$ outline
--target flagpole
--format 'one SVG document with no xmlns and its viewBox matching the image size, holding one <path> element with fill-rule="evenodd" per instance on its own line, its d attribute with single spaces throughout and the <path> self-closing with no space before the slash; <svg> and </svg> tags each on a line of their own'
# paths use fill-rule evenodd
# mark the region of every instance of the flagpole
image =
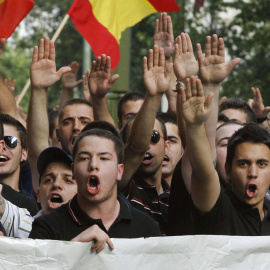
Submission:
<svg viewBox="0 0 270 270">
<path fill-rule="evenodd" d="M 67 14 L 66 14 L 59 26 L 52 38 L 53 39 L 51 39 L 54 43 L 58 37 L 63 29 L 68 20 L 70 16 Z M 28 89 L 30 85 L 30 78 L 29 78 L 26 83 L 22 91 L 18 97 L 16 101 L 16 104 L 19 105 L 21 101 Z"/>
</svg>

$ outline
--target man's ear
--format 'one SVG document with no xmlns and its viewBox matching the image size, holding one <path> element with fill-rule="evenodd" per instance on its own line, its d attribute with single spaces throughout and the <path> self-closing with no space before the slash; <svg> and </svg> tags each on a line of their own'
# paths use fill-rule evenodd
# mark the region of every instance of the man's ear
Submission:
<svg viewBox="0 0 270 270">
<path fill-rule="evenodd" d="M 118 168 L 117 181 L 121 181 L 124 170 L 124 164 L 118 164 Z"/>
<path fill-rule="evenodd" d="M 226 162 L 225 164 L 225 170 L 227 177 L 227 178 L 231 183 L 231 170 L 228 164 Z"/>
<path fill-rule="evenodd" d="M 59 135 L 59 128 L 56 128 L 56 135 L 58 142 L 60 142 Z"/>
<path fill-rule="evenodd" d="M 28 156 L 28 153 L 26 149 L 22 149 L 21 160 L 21 162 L 26 161 Z"/>
<path fill-rule="evenodd" d="M 40 203 L 40 188 L 37 188 L 36 196 L 37 198 L 37 202 Z"/>
</svg>

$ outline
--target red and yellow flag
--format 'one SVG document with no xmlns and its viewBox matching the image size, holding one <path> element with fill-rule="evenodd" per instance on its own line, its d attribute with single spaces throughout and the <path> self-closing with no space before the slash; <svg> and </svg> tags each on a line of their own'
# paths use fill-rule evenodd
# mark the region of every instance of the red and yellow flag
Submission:
<svg viewBox="0 0 270 270">
<path fill-rule="evenodd" d="M 179 11 L 180 9 L 174 0 L 75 0 L 68 12 L 71 19 L 77 29 L 88 42 L 96 56 L 104 54 L 111 56 L 112 66 L 112 70 L 116 67 L 120 60 L 120 52 L 119 45 L 121 34 L 125 29 L 134 25 L 145 17 L 155 12 L 164 11 L 168 12 L 173 11 Z"/>
<path fill-rule="evenodd" d="M 6 39 L 11 36 L 15 29 L 27 14 L 30 12 L 34 5 L 34 0 L 0 0 L 0 38 L 6 38 Z"/>
</svg>

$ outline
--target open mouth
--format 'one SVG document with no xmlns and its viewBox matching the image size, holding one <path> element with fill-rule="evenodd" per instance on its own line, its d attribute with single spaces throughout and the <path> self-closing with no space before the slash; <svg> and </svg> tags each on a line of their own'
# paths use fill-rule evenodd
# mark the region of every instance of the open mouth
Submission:
<svg viewBox="0 0 270 270">
<path fill-rule="evenodd" d="M 150 163 L 153 158 L 153 156 L 148 152 L 147 152 L 144 157 L 143 159 L 143 163 L 146 164 Z"/>
<path fill-rule="evenodd" d="M 63 202 L 63 200 L 61 196 L 57 194 L 53 194 L 50 199 L 50 201 L 52 204 L 57 206 L 58 205 L 62 204 Z"/>
<path fill-rule="evenodd" d="M 90 194 L 94 195 L 98 193 L 100 188 L 100 185 L 99 178 L 96 176 L 91 175 L 89 178 L 88 185 L 87 183 L 87 188 Z"/>
<path fill-rule="evenodd" d="M 74 145 L 75 141 L 77 136 L 74 136 L 71 142 L 72 146 Z"/>
<path fill-rule="evenodd" d="M 9 160 L 6 156 L 1 155 L 0 158 L 0 164 L 5 162 Z"/>
<path fill-rule="evenodd" d="M 256 196 L 257 192 L 257 186 L 254 184 L 249 184 L 247 187 L 247 193 L 248 197 L 252 197 Z"/>
</svg>

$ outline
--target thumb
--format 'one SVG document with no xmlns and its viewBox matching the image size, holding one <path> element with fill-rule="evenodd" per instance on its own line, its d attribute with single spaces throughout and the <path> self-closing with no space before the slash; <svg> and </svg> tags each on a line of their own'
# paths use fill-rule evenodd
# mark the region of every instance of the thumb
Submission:
<svg viewBox="0 0 270 270">
<path fill-rule="evenodd" d="M 118 76 L 120 75 L 117 74 L 113 75 L 110 79 L 110 83 L 112 84 L 120 77 Z"/>
<path fill-rule="evenodd" d="M 240 58 L 236 58 L 234 59 L 227 65 L 227 69 L 228 73 L 229 74 L 236 65 L 240 63 L 241 59 Z"/>
<path fill-rule="evenodd" d="M 71 71 L 71 68 L 69 67 L 64 67 L 60 68 L 57 72 L 57 76 L 58 74 L 60 78 L 63 74 L 64 74 Z"/>
<path fill-rule="evenodd" d="M 210 93 L 207 97 L 204 103 L 205 108 L 208 110 L 212 109 L 211 108 L 211 106 L 214 94 L 212 93 Z"/>
<path fill-rule="evenodd" d="M 75 85 L 76 86 L 77 86 L 83 82 L 82 78 L 81 80 L 78 80 Z"/>
</svg>

